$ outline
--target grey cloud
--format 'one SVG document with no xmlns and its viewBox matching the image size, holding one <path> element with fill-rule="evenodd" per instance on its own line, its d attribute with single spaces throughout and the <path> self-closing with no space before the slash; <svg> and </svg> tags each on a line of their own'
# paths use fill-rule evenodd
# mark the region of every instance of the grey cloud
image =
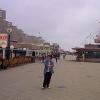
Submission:
<svg viewBox="0 0 100 100">
<path fill-rule="evenodd" d="M 0 1 L 0 5 L 2 9 L 6 9 L 7 11 L 7 19 L 11 21 L 16 25 L 22 28 L 25 32 L 34 35 L 39 33 L 37 32 L 40 32 L 42 36 L 52 42 L 56 42 L 60 43 L 62 47 L 66 49 L 75 46 L 80 46 L 80 43 L 85 40 L 86 36 L 90 34 L 91 33 L 97 33 L 98 29 L 99 31 L 99 26 L 98 21 L 100 21 L 100 15 L 99 11 L 100 7 L 100 1 L 98 0 L 9 0 L 9 3 L 8 0 L 2 0 L 4 1 Z"/>
</svg>

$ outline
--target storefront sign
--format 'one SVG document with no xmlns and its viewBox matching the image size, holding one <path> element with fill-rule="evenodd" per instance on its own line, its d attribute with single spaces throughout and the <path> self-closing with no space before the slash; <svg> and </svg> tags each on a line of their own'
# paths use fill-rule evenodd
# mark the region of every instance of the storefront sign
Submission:
<svg viewBox="0 0 100 100">
<path fill-rule="evenodd" d="M 95 43 L 100 43 L 100 38 L 96 38 L 98 39 L 95 39 Z"/>
<path fill-rule="evenodd" d="M 0 32 L 0 47 L 7 47 L 7 45 L 8 35 L 6 34 L 1 34 Z"/>
<path fill-rule="evenodd" d="M 100 34 L 96 35 L 95 43 L 100 43 L 100 35 L 98 35 Z"/>
</svg>

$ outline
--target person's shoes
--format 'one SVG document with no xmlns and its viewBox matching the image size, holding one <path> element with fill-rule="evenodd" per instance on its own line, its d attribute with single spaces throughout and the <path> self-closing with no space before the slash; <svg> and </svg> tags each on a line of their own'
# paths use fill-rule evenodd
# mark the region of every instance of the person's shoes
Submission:
<svg viewBox="0 0 100 100">
<path fill-rule="evenodd" d="M 50 85 L 49 87 L 46 88 L 51 89 Z"/>
<path fill-rule="evenodd" d="M 42 87 L 42 89 L 45 89 L 45 87 Z"/>
</svg>

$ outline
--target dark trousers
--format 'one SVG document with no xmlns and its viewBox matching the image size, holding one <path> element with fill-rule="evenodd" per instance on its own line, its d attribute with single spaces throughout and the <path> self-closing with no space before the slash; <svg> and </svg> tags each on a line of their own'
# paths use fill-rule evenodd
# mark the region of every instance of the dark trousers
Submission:
<svg viewBox="0 0 100 100">
<path fill-rule="evenodd" d="M 50 82 L 52 74 L 51 72 L 46 72 L 44 75 L 44 80 L 43 85 L 44 89 L 45 87 L 49 87 Z"/>
<path fill-rule="evenodd" d="M 56 58 L 56 63 L 58 59 L 59 58 Z"/>
</svg>

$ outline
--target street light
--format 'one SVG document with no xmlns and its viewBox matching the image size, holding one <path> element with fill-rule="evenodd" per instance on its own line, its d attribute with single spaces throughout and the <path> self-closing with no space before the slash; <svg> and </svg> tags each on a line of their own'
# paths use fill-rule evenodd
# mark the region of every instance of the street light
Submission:
<svg viewBox="0 0 100 100">
<path fill-rule="evenodd" d="M 14 46 L 12 45 L 10 46 L 11 52 L 11 58 L 13 58 L 13 52 Z"/>
<path fill-rule="evenodd" d="M 6 45 L 4 44 L 2 44 L 3 52 L 3 59 L 5 59 L 5 51 Z"/>
<path fill-rule="evenodd" d="M 23 48 L 24 51 L 26 51 L 26 48 Z"/>
<path fill-rule="evenodd" d="M 6 44 L 2 44 L 3 54 L 2 52 L 3 55 L 2 64 L 1 68 L 4 69 L 8 68 L 3 66 L 5 65 L 3 64 L 5 59 L 5 52 Z"/>
<path fill-rule="evenodd" d="M 22 55 L 26 56 L 26 52 L 27 48 L 23 48 L 24 52 L 24 54 Z"/>
<path fill-rule="evenodd" d="M 9 61 L 10 57 L 10 35 L 12 32 L 12 28 L 8 27 L 10 28 L 7 28 L 8 40 L 7 51 L 7 55 L 6 56 Z"/>
</svg>

